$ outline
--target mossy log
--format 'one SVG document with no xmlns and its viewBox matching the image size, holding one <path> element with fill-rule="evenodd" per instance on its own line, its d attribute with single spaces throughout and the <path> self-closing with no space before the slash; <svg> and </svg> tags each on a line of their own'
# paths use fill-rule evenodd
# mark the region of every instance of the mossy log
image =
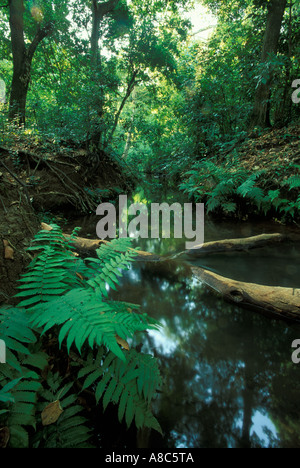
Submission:
<svg viewBox="0 0 300 468">
<path fill-rule="evenodd" d="M 195 277 L 208 286 L 222 295 L 226 299 L 232 302 L 262 311 L 268 312 L 275 316 L 276 315 L 286 319 L 300 320 L 300 289 L 289 288 L 285 287 L 268 286 L 252 283 L 242 282 L 221 276 L 217 274 L 199 267 L 192 267 L 192 272 Z"/>
</svg>

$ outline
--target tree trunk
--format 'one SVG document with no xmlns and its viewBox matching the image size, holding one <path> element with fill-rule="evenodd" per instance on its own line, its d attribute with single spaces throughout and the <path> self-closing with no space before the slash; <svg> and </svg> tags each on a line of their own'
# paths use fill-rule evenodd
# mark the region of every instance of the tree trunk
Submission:
<svg viewBox="0 0 300 468">
<path fill-rule="evenodd" d="M 9 113 L 9 120 L 17 119 L 19 124 L 25 124 L 25 114 L 26 98 L 28 87 L 30 70 L 27 63 L 25 67 L 26 50 L 24 38 L 24 29 L 23 16 L 24 10 L 23 0 L 9 0 L 9 18 L 11 34 L 11 39 L 13 59 L 13 75 L 10 100 Z"/>
<path fill-rule="evenodd" d="M 274 121 L 274 125 L 278 127 L 282 127 L 288 123 L 291 119 L 292 103 L 292 99 L 288 96 L 290 95 L 291 83 L 292 60 L 293 50 L 292 36 L 293 4 L 294 3 L 290 3 L 289 8 L 289 15 L 288 38 L 288 51 L 286 68 L 285 79 L 285 85 L 283 91 L 282 97 L 277 106 Z"/>
<path fill-rule="evenodd" d="M 91 60 L 92 74 L 94 75 L 96 69 L 98 68 L 100 61 L 99 47 L 100 29 L 101 18 L 97 0 L 93 0 L 91 8 L 92 8 L 92 22 L 91 45 Z"/>
<path fill-rule="evenodd" d="M 91 8 L 92 10 L 92 23 L 91 46 L 91 60 L 92 68 L 96 68 L 100 61 L 99 47 L 100 31 L 100 26 L 102 19 L 103 21 L 104 16 L 113 11 L 119 0 L 109 0 L 100 4 L 97 0 L 92 0 Z"/>
<path fill-rule="evenodd" d="M 100 4 L 98 0 L 92 0 L 91 4 L 92 18 L 92 29 L 90 46 L 91 68 L 91 80 L 96 84 L 101 84 L 100 80 L 101 78 L 101 57 L 99 47 L 99 41 L 101 36 L 100 31 L 101 23 L 106 15 L 113 11 L 119 0 L 108 0 Z M 101 144 L 103 131 L 102 130 L 103 108 L 104 100 L 103 91 L 100 85 L 94 97 L 94 104 L 97 114 L 97 128 L 92 130 L 89 138 L 88 139 L 88 145 L 90 145 L 90 150 L 97 149 L 104 145 Z"/>
<path fill-rule="evenodd" d="M 266 66 L 268 61 L 270 60 L 270 56 L 277 53 L 278 44 L 283 17 L 287 2 L 286 0 L 271 0 L 268 6 L 268 11 L 266 27 L 263 43 L 261 58 L 261 64 Z M 254 101 L 254 109 L 251 117 L 250 128 L 257 126 L 264 127 L 270 126 L 270 93 L 272 78 L 272 73 L 270 70 L 268 75 L 265 80 L 262 80 L 259 84 L 256 89 Z"/>
<path fill-rule="evenodd" d="M 262 247 L 289 240 L 289 236 L 279 233 L 274 233 L 272 234 L 262 234 L 245 238 L 229 239 L 206 242 L 201 246 L 196 246 L 193 248 L 185 251 L 181 254 L 186 254 L 193 257 L 198 257 L 206 255 L 212 253 L 227 252 L 238 251 L 244 251 L 256 248 Z"/>
<path fill-rule="evenodd" d="M 136 85 L 136 79 L 138 75 L 139 71 L 140 70 L 134 70 L 130 79 L 127 85 L 127 87 L 125 95 L 122 100 L 119 108 L 115 116 L 114 123 L 111 131 L 108 137 L 106 144 L 108 144 L 112 139 L 118 124 L 120 116 L 125 105 L 127 100 L 128 100 L 134 90 L 134 89 Z"/>
<path fill-rule="evenodd" d="M 20 125 L 25 125 L 26 100 L 30 78 L 32 59 L 39 43 L 53 31 L 53 23 L 46 24 L 44 28 L 39 28 L 33 40 L 26 49 L 24 34 L 24 26 L 23 15 L 25 10 L 23 0 L 9 0 L 9 19 L 11 34 L 11 40 L 13 59 L 13 76 L 11 90 L 9 109 L 9 121 L 15 120 Z"/>
</svg>

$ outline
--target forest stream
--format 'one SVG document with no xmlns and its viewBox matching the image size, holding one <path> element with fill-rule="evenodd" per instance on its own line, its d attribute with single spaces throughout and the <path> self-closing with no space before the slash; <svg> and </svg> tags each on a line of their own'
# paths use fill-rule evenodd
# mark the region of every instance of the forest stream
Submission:
<svg viewBox="0 0 300 468">
<path fill-rule="evenodd" d="M 142 463 L 148 458 L 135 456 L 135 449 L 147 448 L 159 455 L 148 462 L 203 461 L 178 457 L 199 448 L 300 448 L 300 1 L 274 0 L 115 0 L 69 1 L 7 0 L 0 7 L 0 448 L 104 448 L 103 462 Z"/>
<path fill-rule="evenodd" d="M 218 253 L 194 260 L 183 258 L 162 262 L 134 262 L 131 267 L 124 275 L 117 293 L 113 293 L 115 298 L 142 305 L 142 311 L 159 320 L 162 326 L 161 330 L 148 332 L 137 338 L 134 344 L 147 353 L 154 354 L 159 360 L 161 372 L 164 378 L 163 390 L 154 404 L 154 411 L 163 429 L 164 437 L 153 431 L 147 441 L 147 446 L 167 448 L 222 447 L 300 447 L 299 432 L 300 405 L 298 396 L 300 389 L 299 366 L 292 362 L 292 342 L 300 337 L 300 324 L 277 319 L 229 303 L 192 276 L 189 263 L 203 267 L 222 275 L 239 280 L 275 286 L 296 287 L 300 271 L 300 264 L 294 260 L 300 256 L 300 242 L 256 249 L 246 252 Z M 234 223 L 230 221 L 218 222 L 207 219 L 205 226 L 205 241 L 243 237 L 264 233 L 284 232 L 286 228 L 267 222 L 254 222 Z M 183 251 L 185 239 L 136 239 L 134 244 L 142 250 L 162 255 Z M 95 227 L 98 219 L 94 215 L 72 221 L 73 226 L 82 226 L 79 236 L 95 238 Z M 105 435 L 99 436 L 107 448 L 114 439 L 115 427 L 110 428 L 105 425 Z"/>
</svg>

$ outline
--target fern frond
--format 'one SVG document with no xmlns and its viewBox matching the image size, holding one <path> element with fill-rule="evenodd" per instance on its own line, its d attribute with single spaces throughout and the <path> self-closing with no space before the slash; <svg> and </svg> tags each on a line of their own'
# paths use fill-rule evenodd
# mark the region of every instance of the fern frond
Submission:
<svg viewBox="0 0 300 468">
<path fill-rule="evenodd" d="M 222 208 L 225 212 L 232 213 L 236 211 L 237 205 L 235 202 L 231 202 L 227 201 L 227 202 L 222 203 Z"/>
<path fill-rule="evenodd" d="M 161 432 L 160 425 L 152 413 L 150 407 L 150 402 L 156 393 L 161 384 L 161 379 L 156 359 L 152 356 L 138 353 L 132 349 L 126 353 L 126 359 L 123 363 L 110 352 L 103 361 L 103 351 L 101 351 L 100 363 L 98 356 L 96 363 L 90 358 L 87 368 L 79 372 L 78 378 L 86 377 L 83 385 L 83 389 L 90 387 L 91 385 L 95 386 L 95 395 L 97 403 L 102 398 L 104 410 L 106 409 L 109 403 L 118 404 L 118 416 L 120 423 L 124 418 L 128 428 L 134 419 L 137 428 L 148 427 Z"/>
<path fill-rule="evenodd" d="M 284 182 L 283 186 L 284 185 L 288 185 L 289 186 L 289 190 L 296 189 L 296 188 L 300 188 L 300 175 L 295 175 L 290 177 Z"/>
<path fill-rule="evenodd" d="M 258 171 L 252 174 L 238 187 L 236 191 L 238 195 L 241 195 L 242 197 L 246 197 L 246 196 L 257 199 L 258 196 L 262 197 L 263 196 L 263 192 L 260 188 L 259 190 L 259 194 L 257 190 L 259 188 L 254 186 L 256 185 L 257 179 L 264 173 L 263 169 L 262 171 Z"/>
<path fill-rule="evenodd" d="M 29 445 L 28 426 L 35 427 L 35 411 L 37 399 L 37 393 L 40 387 L 39 376 L 34 372 L 22 367 L 20 373 L 7 364 L 0 365 L 0 380 L 3 391 L 10 392 L 5 396 L 11 395 L 7 401 L 7 405 L 5 412 L 5 425 L 9 427 L 10 435 L 9 446 L 12 448 L 27 448 Z"/>
<path fill-rule="evenodd" d="M 138 253 L 137 251 L 131 248 L 131 238 L 118 238 L 112 240 L 112 241 L 102 245 L 96 250 L 98 259 L 92 259 L 90 258 L 86 259 L 90 268 L 91 278 L 88 283 L 93 287 L 97 289 L 99 288 L 102 293 L 107 296 L 107 292 L 104 286 L 106 282 L 112 289 L 116 289 L 115 286 L 119 284 L 118 278 L 122 276 L 121 270 L 128 269 Z"/>
<path fill-rule="evenodd" d="M 102 302 L 102 297 L 91 289 L 82 289 L 78 288 L 71 291 L 59 298 L 47 303 L 36 306 L 31 309 L 31 317 L 32 325 L 36 327 L 43 327 L 43 333 L 55 325 L 63 325 L 59 333 L 59 340 L 60 345 L 67 335 L 67 346 L 68 350 L 74 342 L 79 352 L 86 340 L 91 348 L 96 344 L 99 346 L 104 345 L 113 352 L 124 361 L 124 356 L 116 340 L 116 334 L 124 339 L 127 337 L 132 337 L 136 331 L 141 331 L 151 328 L 156 328 L 154 324 L 149 324 L 145 316 L 124 309 L 121 313 L 114 307 L 114 303 Z"/>
<path fill-rule="evenodd" d="M 213 211 L 221 205 L 222 201 L 222 199 L 218 197 L 214 197 L 209 199 L 206 206 L 207 206 L 207 213 Z"/>
<path fill-rule="evenodd" d="M 25 310 L 9 306 L 2 306 L 0 309 L 0 337 L 5 343 L 7 349 L 6 356 L 7 364 L 20 370 L 20 365 L 14 353 L 21 353 L 25 355 L 29 355 L 28 344 L 36 343 L 36 337 L 31 328 L 29 320 Z"/>
<path fill-rule="evenodd" d="M 52 224 L 52 231 L 43 230 L 39 231 L 34 238 L 31 245 L 28 250 L 39 251 L 36 257 L 30 264 L 27 269 L 26 273 L 22 275 L 19 281 L 21 283 L 18 288 L 21 291 L 14 297 L 26 298 L 19 303 L 19 307 L 29 307 L 37 303 L 50 301 L 56 296 L 60 295 L 73 288 L 81 286 L 80 276 L 77 275 L 76 265 L 81 266 L 82 262 L 75 257 L 71 249 L 72 237 L 70 241 L 65 238 L 60 227 Z"/>
<path fill-rule="evenodd" d="M 61 227 L 55 224 L 50 224 L 51 230 L 47 230 L 43 229 L 37 232 L 32 241 L 31 246 L 27 249 L 30 251 L 42 251 L 50 247 L 57 251 L 61 251 L 63 252 L 68 251 L 72 249 L 72 242 L 77 230 L 74 230 L 73 234 L 71 235 L 70 239 L 66 239 L 66 238 L 63 234 Z"/>
<path fill-rule="evenodd" d="M 46 246 L 41 254 L 30 264 L 26 273 L 21 276 L 20 282 L 23 283 L 17 288 L 21 291 L 14 296 L 17 297 L 24 297 L 29 298 L 23 300 L 19 303 L 19 307 L 27 307 L 39 303 L 50 301 L 56 296 L 63 294 L 72 287 L 81 286 L 80 280 L 69 266 L 74 263 L 74 256 L 69 252 L 58 252 L 53 247 Z"/>
<path fill-rule="evenodd" d="M 216 197 L 224 197 L 233 194 L 235 191 L 235 186 L 234 182 L 232 178 L 228 179 L 226 179 L 217 184 L 215 188 L 213 190 L 211 194 L 211 197 L 215 198 Z"/>
</svg>

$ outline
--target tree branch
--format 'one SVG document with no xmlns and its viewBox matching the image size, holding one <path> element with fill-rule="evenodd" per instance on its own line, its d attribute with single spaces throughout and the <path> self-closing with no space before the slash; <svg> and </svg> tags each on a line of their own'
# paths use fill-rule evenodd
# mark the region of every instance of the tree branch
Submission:
<svg viewBox="0 0 300 468">
<path fill-rule="evenodd" d="M 136 78 L 139 72 L 138 68 L 137 70 L 134 70 L 133 74 L 128 84 L 125 96 L 123 98 L 118 111 L 117 112 L 114 120 L 114 124 L 112 129 L 109 135 L 107 142 L 111 140 L 116 129 L 118 124 L 119 118 L 127 100 L 130 96 L 136 84 Z"/>
<path fill-rule="evenodd" d="M 93 3 L 95 8 L 99 14 L 101 18 L 112 11 L 118 2 L 120 0 L 109 0 L 103 3 L 99 3 L 97 0 L 93 0 Z"/>
<path fill-rule="evenodd" d="M 49 22 L 42 28 L 38 30 L 35 36 L 28 49 L 28 53 L 27 54 L 30 61 L 33 57 L 35 52 L 38 46 L 41 41 L 52 33 L 54 29 L 54 24 L 53 22 Z"/>
</svg>

